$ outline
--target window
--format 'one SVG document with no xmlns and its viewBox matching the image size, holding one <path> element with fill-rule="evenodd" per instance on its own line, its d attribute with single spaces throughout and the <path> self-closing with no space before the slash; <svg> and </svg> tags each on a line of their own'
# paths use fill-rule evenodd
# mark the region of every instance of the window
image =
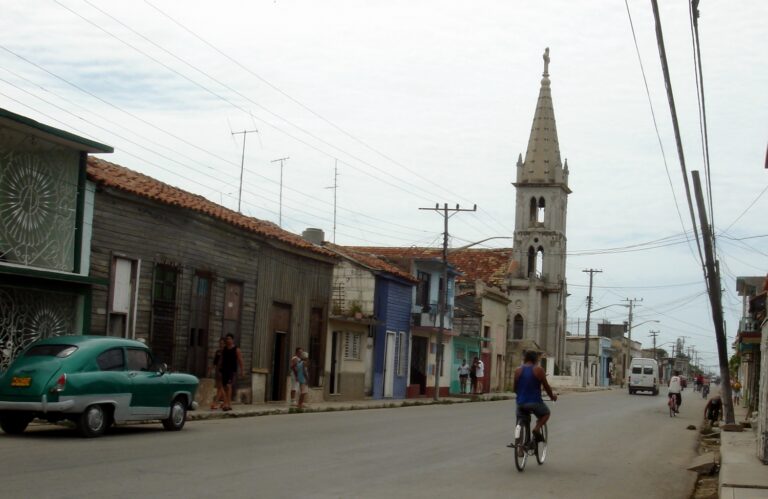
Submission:
<svg viewBox="0 0 768 499">
<path fill-rule="evenodd" d="M 417 277 L 418 283 L 417 288 L 416 305 L 421 307 L 425 311 L 429 309 L 430 303 L 429 297 L 430 287 L 430 276 L 427 272 L 417 271 Z"/>
<path fill-rule="evenodd" d="M 346 332 L 344 340 L 344 360 L 360 360 L 360 355 L 361 335 L 356 333 Z"/>
<path fill-rule="evenodd" d="M 61 345 L 39 345 L 31 348 L 23 355 L 26 357 L 43 356 L 47 356 L 63 358 L 70 356 L 77 348 L 77 346 L 60 344 Z"/>
<path fill-rule="evenodd" d="M 529 221 L 532 225 L 536 222 L 537 218 L 537 201 L 535 197 L 530 199 L 530 204 Z"/>
<path fill-rule="evenodd" d="M 149 370 L 151 363 L 151 359 L 149 354 L 146 350 L 138 349 L 127 349 L 127 369 L 133 371 L 145 371 Z"/>
<path fill-rule="evenodd" d="M 110 290 L 108 331 L 109 336 L 124 337 L 134 337 L 134 320 L 136 308 L 140 261 L 115 256 L 112 266 Z"/>
<path fill-rule="evenodd" d="M 642 370 L 641 366 L 633 366 L 632 369 L 632 374 L 642 374 Z"/>
<path fill-rule="evenodd" d="M 652 375 L 653 373 L 653 367 L 649 366 L 647 366 L 643 368 L 643 374 L 648 375 Z"/>
<path fill-rule="evenodd" d="M 491 329 L 490 326 L 484 326 L 483 329 L 483 337 L 486 338 L 490 338 L 491 332 L 490 333 Z"/>
<path fill-rule="evenodd" d="M 513 340 L 522 340 L 524 333 L 524 321 L 521 315 L 517 314 L 514 319 L 513 324 Z"/>
<path fill-rule="evenodd" d="M 542 196 L 538 201 L 537 218 L 537 222 L 542 223 L 544 222 L 545 212 L 545 200 Z"/>
<path fill-rule="evenodd" d="M 114 348 L 104 352 L 97 357 L 97 364 L 102 371 L 118 371 L 123 370 L 124 365 L 123 352 L 121 348 Z"/>
</svg>

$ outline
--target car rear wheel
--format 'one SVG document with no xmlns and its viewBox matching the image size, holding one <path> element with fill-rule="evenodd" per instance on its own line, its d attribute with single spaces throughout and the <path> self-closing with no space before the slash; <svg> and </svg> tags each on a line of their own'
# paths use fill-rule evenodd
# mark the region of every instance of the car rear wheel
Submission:
<svg viewBox="0 0 768 499">
<path fill-rule="evenodd" d="M 163 427 L 169 431 L 179 431 L 185 426 L 187 407 L 184 399 L 180 398 L 176 398 L 171 404 L 169 416 L 167 419 L 162 420 Z"/>
<path fill-rule="evenodd" d="M 103 406 L 95 404 L 86 408 L 79 418 L 77 425 L 80 433 L 83 437 L 90 438 L 101 436 L 111 424 L 110 415 Z"/>
<path fill-rule="evenodd" d="M 32 416 L 24 413 L 4 413 L 0 415 L 0 428 L 7 434 L 22 434 L 32 419 Z"/>
</svg>

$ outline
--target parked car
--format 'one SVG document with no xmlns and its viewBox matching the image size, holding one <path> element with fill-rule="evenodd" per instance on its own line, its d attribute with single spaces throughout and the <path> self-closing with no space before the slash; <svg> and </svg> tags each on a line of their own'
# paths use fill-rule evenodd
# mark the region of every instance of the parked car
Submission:
<svg viewBox="0 0 768 499">
<path fill-rule="evenodd" d="M 628 386 L 630 395 L 640 391 L 650 391 L 654 395 L 659 394 L 659 368 L 656 360 L 648 358 L 633 358 L 630 365 L 630 372 Z"/>
<path fill-rule="evenodd" d="M 154 364 L 148 346 L 138 341 L 104 336 L 60 336 L 35 341 L 15 360 L 0 378 L 0 427 L 7 434 L 21 434 L 35 417 L 53 422 L 72 420 L 84 437 L 99 437 L 111 424 L 135 420 L 160 419 L 166 430 L 177 431 L 183 428 L 188 410 L 197 409 L 194 397 L 200 381 L 193 375 L 168 372 L 167 366 Z"/>
</svg>

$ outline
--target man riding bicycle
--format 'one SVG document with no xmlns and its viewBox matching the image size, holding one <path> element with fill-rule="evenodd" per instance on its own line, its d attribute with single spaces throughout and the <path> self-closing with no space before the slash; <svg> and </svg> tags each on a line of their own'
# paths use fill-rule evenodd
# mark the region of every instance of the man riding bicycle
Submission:
<svg viewBox="0 0 768 499">
<path fill-rule="evenodd" d="M 514 390 L 516 394 L 518 419 L 528 417 L 531 412 L 536 416 L 537 420 L 532 432 L 536 441 L 542 441 L 541 427 L 550 419 L 550 411 L 548 407 L 543 401 L 541 394 L 542 386 L 553 402 L 558 399 L 547 382 L 545 370 L 538 365 L 538 353 L 534 351 L 526 351 L 524 355 L 524 364 L 515 370 L 514 379 Z"/>
<path fill-rule="evenodd" d="M 668 385 L 668 397 L 676 396 L 676 403 L 678 410 L 674 412 L 679 412 L 679 408 L 681 405 L 682 399 L 681 395 L 682 389 L 682 382 L 680 376 L 680 371 L 675 370 L 672 377 L 670 379 Z"/>
</svg>

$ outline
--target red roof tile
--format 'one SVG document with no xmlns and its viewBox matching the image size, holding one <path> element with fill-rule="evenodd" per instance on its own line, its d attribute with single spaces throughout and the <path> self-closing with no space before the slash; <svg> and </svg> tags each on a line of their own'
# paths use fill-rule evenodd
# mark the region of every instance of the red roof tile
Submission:
<svg viewBox="0 0 768 499">
<path fill-rule="evenodd" d="M 349 247 L 340 246 L 330 243 L 325 243 L 323 246 L 329 249 L 355 261 L 371 269 L 378 271 L 385 272 L 412 283 L 416 283 L 419 281 L 408 272 L 372 254 Z"/>
<path fill-rule="evenodd" d="M 274 223 L 246 216 L 217 204 L 199 195 L 193 194 L 122 166 L 97 158 L 89 156 L 87 171 L 89 179 L 98 184 L 126 192 L 161 203 L 191 210 L 207 215 L 236 227 L 269 239 L 275 240 L 290 246 L 328 257 L 337 257 L 334 253 L 317 246 L 297 235 L 284 230 Z"/>
<path fill-rule="evenodd" d="M 504 277 L 517 269 L 518 263 L 512 258 L 513 252 L 511 248 L 489 249 L 470 249 L 453 250 L 449 252 L 448 261 L 463 274 L 457 277 L 458 282 L 469 282 L 480 280 L 488 284 L 495 285 L 503 284 Z M 425 247 L 352 247 L 356 251 L 366 252 L 393 261 L 399 261 L 417 259 L 440 259 L 443 251 L 439 248 Z"/>
</svg>

